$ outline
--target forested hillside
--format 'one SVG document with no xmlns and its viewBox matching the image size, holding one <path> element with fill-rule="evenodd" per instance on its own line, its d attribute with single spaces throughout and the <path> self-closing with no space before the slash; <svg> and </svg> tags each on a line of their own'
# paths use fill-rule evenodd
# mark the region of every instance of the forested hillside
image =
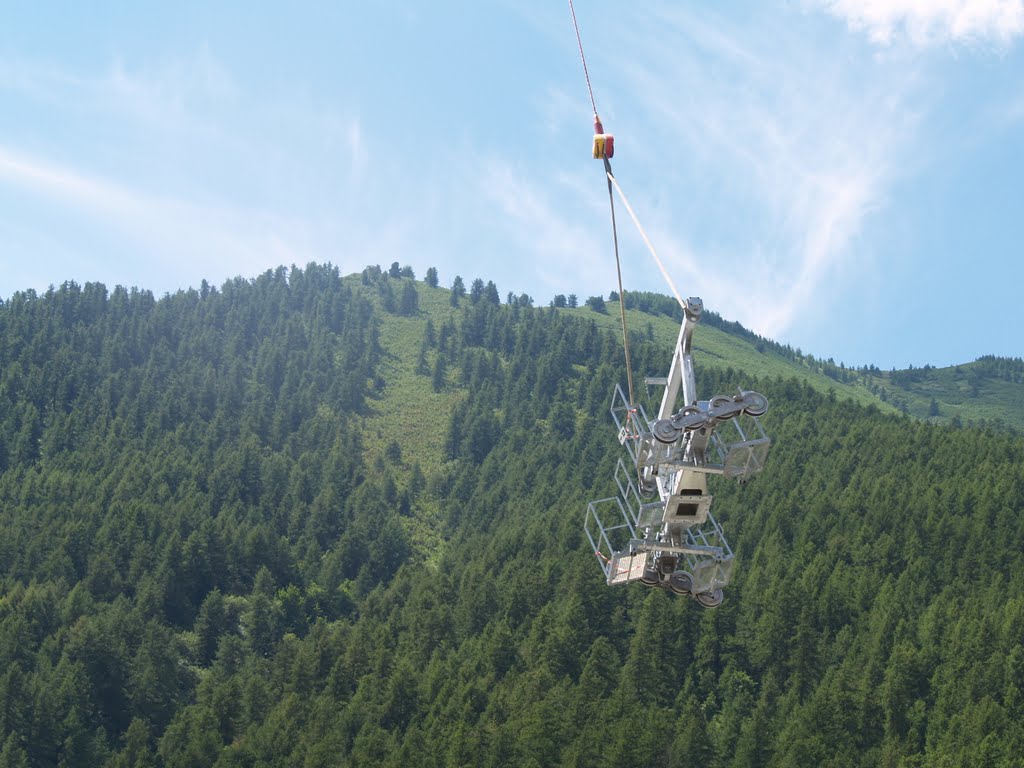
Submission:
<svg viewBox="0 0 1024 768">
<path fill-rule="evenodd" d="M 766 471 L 744 486 L 714 481 L 715 510 L 738 554 L 737 577 L 717 610 L 637 585 L 607 588 L 580 529 L 587 500 L 609 495 L 619 447 L 607 409 L 613 384 L 624 378 L 619 341 L 583 311 L 537 308 L 525 297 L 502 301 L 492 284 L 452 292 L 375 268 L 346 279 L 330 266 L 311 265 L 165 296 L 92 284 L 15 295 L 0 306 L 0 766 L 722 766 L 1016 766 L 1024 746 L 1024 439 L 1002 428 L 938 426 L 820 392 L 804 381 L 697 358 L 698 388 L 707 393 L 754 387 L 772 399 L 764 424 L 775 441 Z M 638 333 L 632 357 L 638 373 L 663 373 L 671 350 L 653 334 Z"/>
</svg>

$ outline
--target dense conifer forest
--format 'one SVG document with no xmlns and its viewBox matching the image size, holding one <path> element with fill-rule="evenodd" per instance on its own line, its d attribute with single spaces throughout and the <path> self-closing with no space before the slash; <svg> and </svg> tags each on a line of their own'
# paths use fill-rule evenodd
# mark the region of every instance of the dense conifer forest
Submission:
<svg viewBox="0 0 1024 768">
<path fill-rule="evenodd" d="M 41 294 L 20 291 L 0 304 L 0 768 L 34 766 L 710 766 L 1020 766 L 1024 746 L 1024 438 L 1006 428 L 937 425 L 816 390 L 800 379 L 735 370 L 726 361 L 697 359 L 700 392 L 755 388 L 772 400 L 764 424 L 775 441 L 766 471 L 744 486 L 714 480 L 715 511 L 739 557 L 736 578 L 717 610 L 644 586 L 607 587 L 580 528 L 587 500 L 609 495 L 619 448 L 607 410 L 613 385 L 624 378 L 619 341 L 581 308 L 539 307 L 478 280 L 451 291 L 397 269 L 344 277 L 332 266 L 309 265 L 154 298 L 150 291 L 68 283 Z M 671 350 L 640 333 L 632 357 L 638 373 L 663 373 Z"/>
</svg>

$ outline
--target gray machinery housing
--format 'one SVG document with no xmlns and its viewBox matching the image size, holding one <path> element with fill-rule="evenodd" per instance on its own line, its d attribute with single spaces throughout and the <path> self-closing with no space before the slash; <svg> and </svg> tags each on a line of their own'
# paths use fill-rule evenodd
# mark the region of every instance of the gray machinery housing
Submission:
<svg viewBox="0 0 1024 768">
<path fill-rule="evenodd" d="M 736 396 L 715 396 L 703 401 L 697 398 L 691 349 L 693 332 L 704 308 L 700 299 L 691 297 L 685 303 L 683 321 L 667 378 L 646 378 L 647 384 L 665 386 L 658 417 L 650 420 L 641 404 L 630 404 L 621 387 L 616 385 L 610 410 L 618 431 L 618 440 L 627 450 L 631 467 L 620 458 L 614 474 L 618 495 L 588 503 L 584 529 L 609 585 L 638 582 L 694 597 L 705 608 L 719 605 L 733 572 L 734 556 L 722 529 L 710 512 L 713 497 L 707 493 L 707 475 L 716 473 L 742 482 L 763 469 L 770 442 L 757 418 L 767 413 L 768 400 L 759 393 L 741 390 Z"/>
</svg>

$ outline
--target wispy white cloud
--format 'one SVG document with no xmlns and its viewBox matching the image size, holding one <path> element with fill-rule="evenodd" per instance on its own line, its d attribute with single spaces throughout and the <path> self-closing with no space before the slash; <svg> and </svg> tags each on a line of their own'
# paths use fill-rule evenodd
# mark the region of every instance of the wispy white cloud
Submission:
<svg viewBox="0 0 1024 768">
<path fill-rule="evenodd" d="M 918 47 L 951 43 L 975 43 L 1005 46 L 1024 34 L 1024 0 L 814 0 L 814 4 L 843 20 L 853 29 L 865 32 L 874 43 L 887 46 L 899 40 L 906 40 Z"/>
<path fill-rule="evenodd" d="M 92 97 L 114 112 L 119 112 L 162 132 L 209 131 L 215 123 L 213 116 L 238 109 L 239 88 L 228 69 L 204 46 L 191 54 L 177 57 L 144 69 L 128 67 L 122 60 L 115 60 L 110 70 L 91 82 Z"/>
<path fill-rule="evenodd" d="M 704 13 L 695 14 L 664 4 L 660 14 L 642 15 L 624 29 L 615 78 L 602 81 L 603 91 L 625 93 L 636 100 L 609 124 L 619 136 L 620 156 L 615 162 L 621 184 L 682 295 L 703 295 L 709 307 L 765 335 L 784 339 L 800 326 L 817 322 L 836 303 L 859 289 L 867 294 L 881 274 L 861 238 L 872 214 L 884 206 L 891 187 L 914 168 L 912 142 L 919 119 L 916 69 L 898 61 L 877 61 L 854 68 L 832 48 L 807 46 L 805 30 L 787 27 L 787 19 L 762 19 L 749 30 Z M 609 245 L 607 197 L 598 172 L 583 179 L 565 173 L 542 177 L 519 174 L 508 164 L 490 163 L 481 184 L 502 207 L 525 251 L 537 252 L 547 283 L 557 282 L 554 265 L 579 264 L 577 282 L 595 293 L 609 290 Z M 627 288 L 668 290 L 621 206 L 619 228 Z M 558 133 L 575 105 L 561 90 L 550 90 L 548 107 L 540 109 L 550 132 Z M 582 201 L 583 211 L 566 204 L 566 200 Z"/>
<path fill-rule="evenodd" d="M 301 238 L 293 222 L 260 212 L 235 210 L 228 206 L 199 205 L 172 198 L 158 196 L 71 168 L 29 156 L 0 146 L 0 182 L 59 203 L 101 220 L 104 226 L 133 243 L 140 262 L 163 262 L 165 266 L 192 265 L 194 276 L 211 269 L 225 276 L 301 260 Z"/>
<path fill-rule="evenodd" d="M 1024 95 L 1023 95 L 1005 107 L 1005 119 L 1007 123 L 1014 124 L 1024 122 Z"/>
<path fill-rule="evenodd" d="M 767 336 L 784 337 L 798 325 L 813 322 L 850 284 L 848 277 L 865 286 L 878 277 L 869 253 L 856 250 L 868 218 L 885 203 L 890 188 L 913 164 L 910 147 L 918 117 L 914 70 L 900 63 L 876 62 L 863 65 L 886 70 L 867 73 L 850 68 L 834 50 L 807 47 L 802 30 L 787 28 L 783 20 L 762 20 L 749 30 L 671 7 L 655 20 L 660 34 L 648 37 L 643 65 L 637 58 L 620 62 L 625 81 L 646 113 L 628 128 L 646 133 L 641 143 L 663 148 L 644 171 L 648 179 L 679 177 L 689 186 L 645 199 L 638 190 L 636 208 L 647 212 L 651 230 L 676 246 L 664 249 L 684 291 L 715 297 L 708 305 Z"/>
<path fill-rule="evenodd" d="M 365 173 L 369 160 L 369 152 L 363 136 L 362 128 L 359 121 L 352 121 L 348 127 L 348 146 L 351 165 L 350 177 L 354 185 L 358 184 Z"/>
<path fill-rule="evenodd" d="M 594 272 L 607 272 L 607 237 L 599 235 L 579 219 L 574 220 L 565 215 L 564 208 L 553 199 L 552 190 L 559 190 L 570 195 L 581 195 L 593 205 L 594 200 L 589 190 L 584 191 L 576 178 L 556 174 L 539 185 L 535 178 L 517 171 L 515 167 L 499 159 L 494 158 L 483 161 L 475 189 L 500 213 L 494 219 L 501 222 L 501 230 L 520 255 L 513 271 L 520 273 L 518 284 L 523 285 L 522 273 L 528 273 L 553 292 L 564 292 L 566 286 L 585 286 L 587 290 L 606 283 L 588 279 Z"/>
<path fill-rule="evenodd" d="M 62 116 L 64 128 L 76 131 L 73 144 L 49 133 L 7 130 L 0 137 L 0 187 L 29 192 L 43 202 L 53 238 L 34 242 L 53 254 L 73 251 L 86 216 L 91 235 L 118 244 L 127 259 L 137 259 L 141 266 L 130 277 L 155 288 L 255 272 L 283 263 L 330 260 L 344 267 L 358 268 L 379 238 L 382 251 L 410 250 L 393 241 L 401 226 L 375 227 L 369 201 L 383 197 L 386 184 L 375 176 L 373 145 L 359 120 L 296 90 L 274 95 L 249 93 L 226 66 L 204 47 L 190 54 L 134 68 L 117 59 L 102 73 L 73 75 L 47 63 L 0 57 L 0 87 L 33 106 L 45 104 Z M 62 279 L 62 275 L 45 273 L 40 263 L 33 284 Z M 54 274 L 69 260 L 55 257 Z M 105 128 L 100 134 L 90 127 L 99 119 Z"/>
</svg>

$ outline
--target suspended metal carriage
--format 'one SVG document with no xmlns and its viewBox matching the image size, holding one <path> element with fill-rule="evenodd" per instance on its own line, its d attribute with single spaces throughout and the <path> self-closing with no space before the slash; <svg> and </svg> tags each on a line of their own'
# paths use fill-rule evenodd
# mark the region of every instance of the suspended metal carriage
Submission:
<svg viewBox="0 0 1024 768">
<path fill-rule="evenodd" d="M 684 317 L 667 378 L 649 378 L 646 383 L 665 386 L 657 418 L 650 418 L 641 404 L 631 404 L 619 385 L 615 389 L 610 410 L 628 459 L 619 459 L 614 475 L 618 494 L 588 503 L 584 529 L 609 585 L 637 582 L 692 596 L 705 608 L 719 605 L 733 574 L 734 556 L 722 529 L 710 511 L 713 498 L 707 488 L 707 475 L 716 474 L 742 481 L 761 471 L 771 442 L 758 420 L 768 409 L 768 400 L 758 392 L 740 391 L 734 396 L 717 395 L 703 401 L 697 397 L 691 348 L 692 334 L 702 314 L 702 300 L 692 297 L 685 302 Z"/>
</svg>

